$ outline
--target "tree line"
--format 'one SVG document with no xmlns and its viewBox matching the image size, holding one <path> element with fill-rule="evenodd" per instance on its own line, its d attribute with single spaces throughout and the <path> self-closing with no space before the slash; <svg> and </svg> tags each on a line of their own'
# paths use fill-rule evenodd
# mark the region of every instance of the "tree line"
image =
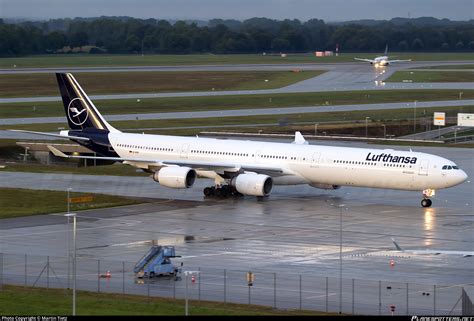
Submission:
<svg viewBox="0 0 474 321">
<path fill-rule="evenodd" d="M 180 21 L 170 22 L 166 20 L 150 19 L 138 19 L 127 17 L 102 17 L 96 18 L 54 19 L 47 21 L 26 21 L 19 23 L 8 23 L 0 19 L 0 56 L 12 56 L 64 52 L 63 48 L 74 48 L 92 45 L 92 53 L 160 53 L 175 54 L 198 53 L 257 53 L 304 52 L 322 50 L 334 50 L 337 44 L 341 52 L 357 51 L 372 52 L 382 52 L 388 43 L 389 51 L 474 51 L 474 21 L 450 21 L 446 19 L 425 18 L 411 19 L 398 18 L 387 21 L 364 20 L 341 23 L 326 23 L 322 20 L 314 19 L 303 22 L 297 19 L 276 20 L 264 18 L 254 18 L 243 21 L 215 19 L 206 22 Z"/>
</svg>

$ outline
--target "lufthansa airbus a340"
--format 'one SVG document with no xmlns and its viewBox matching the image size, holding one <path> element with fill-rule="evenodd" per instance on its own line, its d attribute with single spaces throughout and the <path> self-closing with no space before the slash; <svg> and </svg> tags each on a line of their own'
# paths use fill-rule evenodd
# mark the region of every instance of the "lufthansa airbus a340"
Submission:
<svg viewBox="0 0 474 321">
<path fill-rule="evenodd" d="M 270 195 L 273 185 L 290 185 L 307 184 L 313 187 L 325 189 L 337 189 L 342 186 L 348 186 L 418 191 L 423 195 L 421 203 L 423 207 L 430 207 L 436 190 L 450 187 L 460 184 L 466 180 L 467 176 L 454 162 L 438 156 L 419 152 L 405 151 L 308 145 L 301 134 L 297 132 L 293 143 L 275 143 L 255 141 L 224 140 L 205 138 L 123 133 L 110 125 L 99 112 L 74 77 L 68 73 L 56 74 L 70 130 L 64 130 L 57 134 L 22 131 L 38 134 L 67 138 L 94 151 L 101 156 L 80 156 L 68 155 L 49 145 L 49 149 L 57 156 L 70 158 L 97 159 L 118 161 L 153 173 L 153 179 L 164 186 L 172 188 L 191 188 L 198 177 L 213 179 L 216 185 L 204 188 L 204 195 L 209 196 L 251 195 L 261 197 Z"/>
</svg>

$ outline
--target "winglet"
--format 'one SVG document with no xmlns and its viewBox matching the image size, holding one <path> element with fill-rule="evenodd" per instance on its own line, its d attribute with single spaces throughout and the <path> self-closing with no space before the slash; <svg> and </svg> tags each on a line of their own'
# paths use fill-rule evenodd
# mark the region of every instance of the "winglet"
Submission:
<svg viewBox="0 0 474 321">
<path fill-rule="evenodd" d="M 395 246 L 397 250 L 402 251 L 404 251 L 396 242 L 392 237 L 391 239 Z"/>
<path fill-rule="evenodd" d="M 47 147 L 55 156 L 65 158 L 69 158 L 68 156 L 56 148 L 50 145 L 47 145 Z"/>
<path fill-rule="evenodd" d="M 308 143 L 303 136 L 299 131 L 296 131 L 295 134 L 295 139 L 293 143 L 299 145 L 307 145 Z"/>
</svg>

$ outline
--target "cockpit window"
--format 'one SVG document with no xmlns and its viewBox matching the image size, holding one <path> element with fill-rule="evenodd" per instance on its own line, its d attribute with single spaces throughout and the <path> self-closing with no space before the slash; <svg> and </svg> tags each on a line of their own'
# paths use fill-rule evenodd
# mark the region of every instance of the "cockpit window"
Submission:
<svg viewBox="0 0 474 321">
<path fill-rule="evenodd" d="M 455 165 L 450 166 L 452 165 L 444 165 L 443 167 L 442 165 L 442 170 L 449 170 L 453 169 L 455 170 L 459 170 L 459 168 Z"/>
</svg>

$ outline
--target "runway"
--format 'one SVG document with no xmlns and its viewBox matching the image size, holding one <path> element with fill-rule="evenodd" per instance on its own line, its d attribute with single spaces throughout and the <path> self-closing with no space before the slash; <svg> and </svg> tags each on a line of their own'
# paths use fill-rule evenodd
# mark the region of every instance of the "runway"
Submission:
<svg viewBox="0 0 474 321">
<path fill-rule="evenodd" d="M 437 285 L 437 314 L 448 314 L 460 294 L 461 286 L 474 282 L 472 259 L 455 256 L 418 256 L 394 252 L 390 238 L 394 237 L 400 245 L 409 248 L 424 248 L 473 251 L 474 247 L 473 185 L 471 181 L 474 173 L 473 153 L 472 149 L 417 147 L 416 151 L 428 152 L 452 159 L 468 174 L 471 179 L 456 187 L 438 191 L 431 209 L 420 208 L 421 194 L 413 192 L 344 187 L 335 191 L 324 191 L 305 186 L 293 187 L 277 187 L 268 199 L 258 201 L 252 197 L 220 200 L 203 198 L 201 188 L 209 182 L 202 181 L 195 187 L 185 190 L 174 190 L 162 187 L 146 177 L 124 177 L 0 172 L 0 186 L 60 190 L 71 187 L 76 191 L 154 198 L 156 203 L 82 212 L 78 216 L 79 289 L 110 291 L 132 293 L 184 297 L 184 281 L 159 280 L 150 286 L 134 283 L 132 267 L 149 248 L 153 239 L 160 244 L 174 245 L 186 270 L 201 271 L 201 285 L 191 285 L 190 294 L 192 298 L 223 300 L 223 287 L 227 287 L 227 301 L 246 303 L 248 294 L 245 279 L 246 270 L 257 274 L 251 303 L 290 308 L 325 309 L 327 295 L 329 311 L 337 311 L 339 296 L 338 270 L 342 262 L 343 291 L 343 312 L 352 312 L 352 291 L 355 291 L 355 313 L 388 314 L 388 305 L 397 304 L 400 313 L 428 314 L 433 312 L 433 287 Z M 68 233 L 63 215 L 48 215 L 0 220 L 0 252 L 4 253 L 4 282 L 24 283 L 24 254 L 28 255 L 28 282 L 34 282 L 49 255 L 58 279 L 51 278 L 51 286 L 65 285 L 67 272 L 66 262 Z M 97 279 L 97 273 L 110 270 L 114 276 L 109 283 Z M 368 146 L 363 143 L 325 142 L 320 143 L 333 145 Z M 342 226 L 342 260 L 339 261 L 339 230 Z M 405 310 L 406 292 L 409 296 L 409 307 Z M 382 308 L 377 305 L 379 289 Z M 431 292 L 429 300 L 420 293 Z M 39 284 L 46 285 L 44 276 Z M 392 258 L 395 266 L 389 265 Z"/>
<path fill-rule="evenodd" d="M 44 73 L 71 72 L 71 73 L 92 72 L 143 72 L 148 71 L 152 72 L 179 71 L 246 71 L 251 70 L 262 71 L 285 70 L 333 70 L 335 69 L 352 71 L 356 69 L 362 70 L 375 69 L 370 64 L 362 62 L 343 62 L 339 63 L 298 63 L 266 64 L 229 64 L 207 65 L 187 65 L 165 66 L 136 66 L 114 67 L 107 66 L 97 67 L 37 68 L 4 68 L 0 69 L 0 74 L 21 74 Z M 421 68 L 433 66 L 449 66 L 465 64 L 474 64 L 473 60 L 457 61 L 415 61 L 408 63 L 401 63 L 390 65 L 389 68 Z"/>
</svg>

